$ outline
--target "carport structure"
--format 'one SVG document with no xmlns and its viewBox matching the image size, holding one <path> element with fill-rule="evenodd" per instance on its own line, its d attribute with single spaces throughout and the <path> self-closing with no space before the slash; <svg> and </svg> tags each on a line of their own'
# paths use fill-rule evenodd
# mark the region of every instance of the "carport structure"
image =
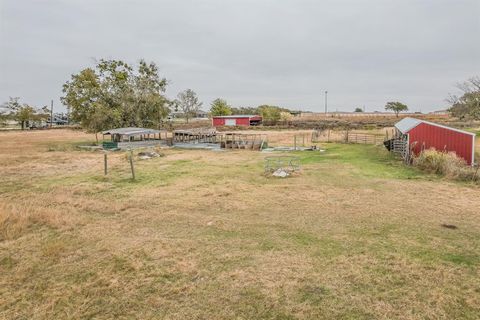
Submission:
<svg viewBox="0 0 480 320">
<path fill-rule="evenodd" d="M 130 127 L 124 128 L 119 128 L 107 130 L 102 132 L 103 136 L 103 147 L 106 149 L 115 149 L 117 148 L 121 149 L 152 146 L 160 144 L 162 140 L 166 142 L 167 136 L 167 130 L 159 130 L 146 128 Z M 105 141 L 105 136 L 110 135 L 110 141 Z"/>
</svg>

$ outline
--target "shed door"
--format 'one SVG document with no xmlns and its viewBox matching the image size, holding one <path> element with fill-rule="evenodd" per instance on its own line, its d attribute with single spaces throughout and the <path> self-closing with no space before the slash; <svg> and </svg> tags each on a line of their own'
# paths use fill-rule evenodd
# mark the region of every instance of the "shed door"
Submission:
<svg viewBox="0 0 480 320">
<path fill-rule="evenodd" d="M 225 119 L 225 125 L 228 126 L 235 126 L 236 124 L 236 119 Z"/>
</svg>

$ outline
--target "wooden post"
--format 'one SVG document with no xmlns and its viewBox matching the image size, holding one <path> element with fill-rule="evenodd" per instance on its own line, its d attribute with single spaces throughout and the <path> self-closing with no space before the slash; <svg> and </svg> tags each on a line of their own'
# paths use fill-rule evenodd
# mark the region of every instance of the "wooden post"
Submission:
<svg viewBox="0 0 480 320">
<path fill-rule="evenodd" d="M 108 171 L 107 160 L 107 153 L 104 153 L 104 175 L 107 175 Z"/>
<path fill-rule="evenodd" d="M 302 146 L 305 147 L 305 134 L 303 134 L 302 137 Z"/>
<path fill-rule="evenodd" d="M 294 135 L 294 148 L 295 152 L 297 149 L 296 144 L 297 146 L 297 137 L 298 136 Z"/>
<path fill-rule="evenodd" d="M 134 151 L 130 150 L 130 156 L 129 158 L 131 170 L 132 176 L 132 180 L 135 180 L 135 174 L 133 160 L 133 152 Z"/>
<path fill-rule="evenodd" d="M 50 128 L 54 127 L 53 126 L 53 100 L 51 100 L 51 104 L 50 115 Z"/>
<path fill-rule="evenodd" d="M 327 143 L 328 142 L 330 142 L 330 129 L 328 129 Z"/>
<path fill-rule="evenodd" d="M 475 181 L 476 179 L 477 174 L 480 166 L 480 164 L 477 164 L 475 172 L 472 178 L 472 181 Z"/>
</svg>

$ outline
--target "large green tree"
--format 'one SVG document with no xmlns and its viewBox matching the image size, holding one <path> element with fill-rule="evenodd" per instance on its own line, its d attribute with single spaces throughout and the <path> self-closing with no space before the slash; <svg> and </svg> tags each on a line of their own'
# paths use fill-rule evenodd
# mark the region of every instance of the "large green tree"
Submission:
<svg viewBox="0 0 480 320">
<path fill-rule="evenodd" d="M 228 104 L 226 100 L 219 98 L 218 98 L 213 101 L 212 100 L 210 111 L 212 116 L 224 116 L 231 115 L 232 113 L 232 109 Z"/>
<path fill-rule="evenodd" d="M 452 115 L 461 119 L 469 119 L 480 120 L 480 77 L 476 76 L 471 78 L 465 82 L 456 86 L 464 93 L 460 96 L 451 96 L 448 100 L 452 105 L 449 110 L 452 114 Z"/>
<path fill-rule="evenodd" d="M 166 79 L 159 76 L 158 68 L 155 63 L 148 63 L 141 59 L 136 71 L 132 66 L 122 61 L 101 59 L 94 68 L 85 68 L 78 73 L 72 75 L 70 80 L 63 85 L 63 91 L 64 95 L 61 99 L 62 103 L 69 108 L 71 120 L 80 123 L 87 131 L 96 133 L 109 128 L 134 126 L 143 127 L 160 127 L 164 118 L 169 114 L 168 101 L 164 95 L 167 83 Z"/>
<path fill-rule="evenodd" d="M 266 121 L 270 122 L 274 124 L 278 122 L 280 120 L 281 116 L 281 112 L 288 112 L 288 109 L 281 108 L 276 106 L 264 105 L 262 105 L 258 107 L 258 111 L 261 115 L 263 120 Z"/>
<path fill-rule="evenodd" d="M 175 109 L 181 110 L 185 118 L 187 123 L 192 116 L 193 118 L 199 110 L 203 103 L 199 101 L 199 99 L 197 95 L 194 91 L 190 89 L 186 89 L 186 90 L 181 92 L 177 95 L 177 99 L 175 101 Z"/>
<path fill-rule="evenodd" d="M 389 111 L 393 111 L 398 118 L 399 113 L 402 112 L 408 111 L 408 106 L 400 102 L 387 102 L 387 104 L 385 106 L 385 110 Z"/>
<path fill-rule="evenodd" d="M 19 97 L 10 97 L 8 102 L 5 102 L 2 106 L 6 111 L 4 115 L 5 118 L 9 118 L 16 121 L 21 124 L 21 129 L 24 130 L 31 122 L 42 121 L 47 120 L 49 116 L 49 112 L 47 107 L 39 108 L 34 107 L 24 103 L 23 104 L 19 102 Z"/>
</svg>

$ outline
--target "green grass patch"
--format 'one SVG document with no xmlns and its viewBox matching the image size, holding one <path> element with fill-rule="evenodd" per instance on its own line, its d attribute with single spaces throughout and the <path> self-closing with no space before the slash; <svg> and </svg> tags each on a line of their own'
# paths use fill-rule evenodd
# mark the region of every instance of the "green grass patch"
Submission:
<svg viewBox="0 0 480 320">
<path fill-rule="evenodd" d="M 330 289 L 327 288 L 323 286 L 311 284 L 307 284 L 309 285 L 306 285 L 300 289 L 300 296 L 301 294 L 300 301 L 302 302 L 306 302 L 314 304 L 318 304 L 324 301 L 331 293 Z"/>
<path fill-rule="evenodd" d="M 295 152 L 295 155 L 299 157 L 302 165 L 310 165 L 318 163 L 328 164 L 333 163 L 348 165 L 352 167 L 351 174 L 358 176 L 372 178 L 416 179 L 426 175 L 415 168 L 407 166 L 393 154 L 382 147 L 371 145 L 349 144 L 328 144 L 325 146 L 326 152 L 320 152 L 315 151 L 309 152 Z"/>
<path fill-rule="evenodd" d="M 0 258 L 0 269 L 9 270 L 13 268 L 17 263 L 15 259 L 9 254 L 1 257 Z"/>
<path fill-rule="evenodd" d="M 63 152 L 78 151 L 82 150 L 79 146 L 97 146 L 97 143 L 93 140 L 82 140 L 80 141 L 73 141 L 58 143 L 47 143 L 45 144 L 47 152 Z"/>
</svg>

